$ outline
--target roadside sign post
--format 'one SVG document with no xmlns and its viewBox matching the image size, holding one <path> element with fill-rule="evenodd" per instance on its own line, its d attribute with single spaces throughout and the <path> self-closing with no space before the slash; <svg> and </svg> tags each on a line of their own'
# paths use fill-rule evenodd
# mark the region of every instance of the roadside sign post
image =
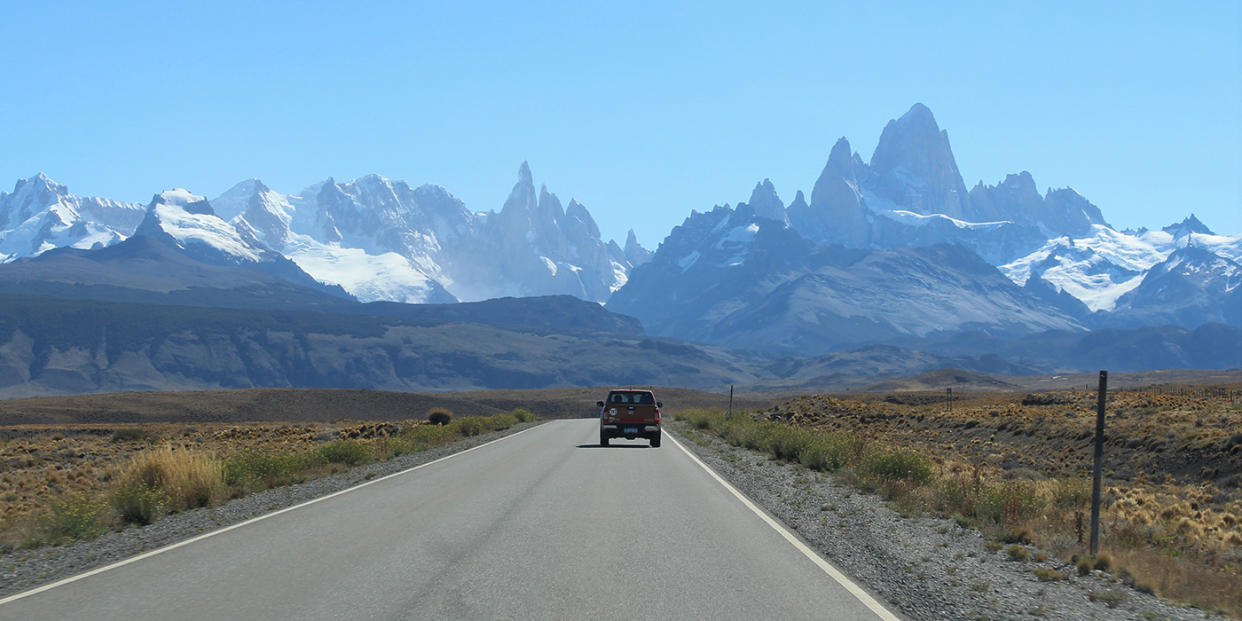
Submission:
<svg viewBox="0 0 1242 621">
<path fill-rule="evenodd" d="M 948 397 L 948 411 L 951 415 L 952 411 L 952 388 L 946 388 L 946 393 Z"/>
<path fill-rule="evenodd" d="M 1094 556 L 1098 555 L 1099 535 L 1099 518 L 1101 499 L 1102 465 L 1102 456 L 1104 439 L 1106 395 L 1107 387 L 1107 370 L 1100 370 L 1099 377 L 1096 426 L 1094 454 L 1091 516 L 1090 528 L 1089 551 L 1090 555 Z"/>
<path fill-rule="evenodd" d="M 729 399 L 728 414 L 728 418 L 731 419 L 733 411 L 733 405 L 734 385 L 731 384 L 730 387 Z"/>
</svg>

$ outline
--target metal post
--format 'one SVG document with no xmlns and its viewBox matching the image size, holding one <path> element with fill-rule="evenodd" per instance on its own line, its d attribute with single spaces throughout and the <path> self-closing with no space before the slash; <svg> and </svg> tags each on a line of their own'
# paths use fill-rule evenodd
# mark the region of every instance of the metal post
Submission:
<svg viewBox="0 0 1242 621">
<path fill-rule="evenodd" d="M 951 414 L 952 412 L 952 388 L 946 388 L 946 393 L 948 397 L 948 413 Z"/>
<path fill-rule="evenodd" d="M 1099 516 L 1101 499 L 1102 457 L 1104 439 L 1106 394 L 1107 390 L 1107 371 L 1101 369 L 1099 376 L 1096 429 L 1094 455 L 1092 500 L 1090 530 L 1089 553 L 1093 556 L 1098 555 L 1099 535 Z"/>
<path fill-rule="evenodd" d="M 729 403 L 728 418 L 732 419 L 733 405 L 734 385 L 731 384 L 730 389 L 729 399 Z"/>
</svg>

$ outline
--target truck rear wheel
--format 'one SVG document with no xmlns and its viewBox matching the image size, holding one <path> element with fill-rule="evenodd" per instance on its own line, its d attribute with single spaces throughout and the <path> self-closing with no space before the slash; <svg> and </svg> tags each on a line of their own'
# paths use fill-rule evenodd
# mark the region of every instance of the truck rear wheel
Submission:
<svg viewBox="0 0 1242 621">
<path fill-rule="evenodd" d="M 661 434 L 658 433 L 650 438 L 650 447 L 656 448 L 660 447 L 661 441 Z"/>
<path fill-rule="evenodd" d="M 600 432 L 600 438 L 599 445 L 602 447 L 609 447 L 609 436 L 604 432 Z"/>
</svg>

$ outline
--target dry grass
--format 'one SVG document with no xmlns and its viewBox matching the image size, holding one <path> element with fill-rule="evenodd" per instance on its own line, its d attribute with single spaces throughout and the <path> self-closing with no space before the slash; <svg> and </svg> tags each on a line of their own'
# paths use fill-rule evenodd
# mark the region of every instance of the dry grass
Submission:
<svg viewBox="0 0 1242 621">
<path fill-rule="evenodd" d="M 489 416 L 524 408 L 546 419 L 575 418 L 599 412 L 592 406 L 613 386 L 524 390 L 493 390 L 450 393 L 413 393 L 352 389 L 255 389 L 203 391 L 138 392 L 44 397 L 0 400 L 0 428 L 18 425 L 115 425 L 119 423 L 175 423 L 196 426 L 208 421 L 241 424 L 258 422 L 331 424 L 344 420 L 398 421 L 423 417 L 433 407 L 447 408 L 457 417 Z M 728 396 L 683 388 L 654 387 L 656 392 L 672 411 L 678 408 L 727 406 Z M 769 393 L 737 393 L 734 404 L 739 408 L 767 407 L 779 399 Z"/>
<path fill-rule="evenodd" d="M 165 423 L 78 425 L 27 425 L 0 428 L 0 552 L 93 536 L 128 523 L 150 523 L 169 513 L 209 505 L 253 491 L 302 481 L 374 460 L 383 460 L 453 442 L 466 436 L 504 428 L 535 418 L 528 412 L 481 417 L 463 417 L 441 427 L 419 421 L 316 423 L 199 423 L 192 425 Z"/>
<path fill-rule="evenodd" d="M 166 497 L 169 509 L 179 511 L 206 506 L 220 497 L 224 489 L 221 461 L 214 455 L 199 451 L 179 449 L 167 445 L 161 448 L 146 451 L 134 457 L 121 473 L 118 484 L 122 487 L 133 486 L 159 490 Z"/>
<path fill-rule="evenodd" d="M 857 463 L 846 463 L 845 479 L 891 499 L 903 513 L 927 512 L 956 518 L 962 524 L 978 528 L 995 541 L 1031 543 L 1064 560 L 1085 557 L 1090 497 L 1090 474 L 1096 395 L 1091 391 L 989 395 L 955 400 L 951 413 L 942 393 L 800 397 L 754 415 L 757 419 L 786 423 L 865 446 L 898 447 L 925 457 L 934 470 L 926 485 L 868 483 Z M 1171 599 L 1242 618 L 1242 404 L 1234 402 L 1239 385 L 1218 389 L 1162 387 L 1157 391 L 1111 393 L 1108 401 L 1101 536 L 1103 555 L 1084 568 L 1105 570 Z"/>
</svg>

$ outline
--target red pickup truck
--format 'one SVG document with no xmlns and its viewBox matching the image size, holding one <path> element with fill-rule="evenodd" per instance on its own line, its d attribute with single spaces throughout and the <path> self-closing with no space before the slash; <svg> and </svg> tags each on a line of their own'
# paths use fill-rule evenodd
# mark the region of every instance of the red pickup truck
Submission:
<svg viewBox="0 0 1242 621">
<path fill-rule="evenodd" d="M 659 447 L 661 440 L 661 416 L 660 409 L 663 403 L 657 402 L 651 390 L 621 389 L 612 389 L 606 400 L 597 402 L 597 406 L 601 408 L 600 417 L 600 446 L 608 446 L 612 437 L 624 437 L 631 440 L 641 437 L 648 439 L 651 447 Z"/>
</svg>

